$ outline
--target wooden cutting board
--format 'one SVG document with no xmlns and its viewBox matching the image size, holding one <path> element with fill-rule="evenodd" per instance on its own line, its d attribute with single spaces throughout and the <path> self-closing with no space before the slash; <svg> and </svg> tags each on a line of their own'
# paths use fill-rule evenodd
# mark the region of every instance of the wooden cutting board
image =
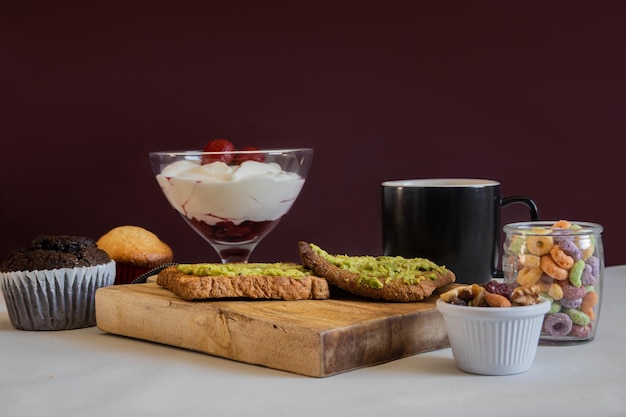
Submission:
<svg viewBox="0 0 626 417">
<path fill-rule="evenodd" d="M 412 303 L 394 303 L 371 301 L 345 295 L 327 300 L 280 301 L 268 300 L 229 300 L 185 301 L 154 283 L 118 285 L 98 289 L 96 293 L 96 318 L 98 328 L 106 332 L 197 351 L 238 361 L 315 377 L 324 377 L 450 346 L 442 315 L 435 309 L 435 302 L 440 293 L 452 287 L 445 287 L 425 301 Z"/>
</svg>

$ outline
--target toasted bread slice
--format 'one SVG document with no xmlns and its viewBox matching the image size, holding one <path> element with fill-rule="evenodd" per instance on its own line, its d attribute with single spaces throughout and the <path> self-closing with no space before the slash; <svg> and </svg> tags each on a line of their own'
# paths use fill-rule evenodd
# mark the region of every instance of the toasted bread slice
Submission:
<svg viewBox="0 0 626 417">
<path fill-rule="evenodd" d="M 357 295 L 374 299 L 397 302 L 406 302 L 419 301 L 428 297 L 438 288 L 454 282 L 456 277 L 453 272 L 426 259 L 383 256 L 376 257 L 364 256 L 330 255 L 316 245 L 305 242 L 299 242 L 299 250 L 304 266 L 311 269 L 318 275 L 327 279 L 330 284 Z"/>
<path fill-rule="evenodd" d="M 169 267 L 159 272 L 157 276 L 157 284 L 171 291 L 184 300 L 193 300 L 219 298 L 240 298 L 294 300 L 311 299 L 327 299 L 330 295 L 328 284 L 325 279 L 314 275 L 313 272 L 295 263 L 252 263 L 248 264 L 181 264 Z"/>
</svg>

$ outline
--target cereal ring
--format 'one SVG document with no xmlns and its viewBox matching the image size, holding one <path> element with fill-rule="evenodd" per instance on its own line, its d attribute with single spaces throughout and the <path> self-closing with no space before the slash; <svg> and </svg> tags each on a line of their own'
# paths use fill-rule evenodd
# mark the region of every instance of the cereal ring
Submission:
<svg viewBox="0 0 626 417">
<path fill-rule="evenodd" d="M 594 291 L 588 291 L 582 299 L 582 303 L 580 307 L 581 311 L 588 315 L 592 321 L 595 317 L 595 313 L 594 308 L 598 301 L 598 294 Z"/>
<path fill-rule="evenodd" d="M 567 314 L 559 312 L 560 313 L 549 314 L 544 321 L 544 330 L 552 336 L 564 336 L 568 334 L 571 330 L 573 325 L 573 321 Z"/>
<path fill-rule="evenodd" d="M 572 329 L 569 334 L 570 336 L 584 338 L 588 337 L 591 333 L 591 324 L 590 324 L 586 326 L 582 326 L 575 324 L 573 324 Z"/>
<path fill-rule="evenodd" d="M 560 303 L 563 307 L 568 308 L 579 308 L 581 305 L 583 301 L 582 297 L 577 299 L 561 298 Z"/>
<path fill-rule="evenodd" d="M 565 314 L 567 314 L 571 319 L 574 324 L 578 324 L 579 325 L 584 326 L 588 325 L 590 321 L 590 317 L 586 314 L 580 310 L 574 309 L 569 308 L 564 310 Z"/>
<path fill-rule="evenodd" d="M 516 282 L 520 285 L 534 285 L 539 279 L 544 272 L 539 268 L 525 267 L 518 271 Z"/>
<path fill-rule="evenodd" d="M 567 255 L 571 257 L 576 261 L 582 259 L 583 254 L 581 249 L 577 246 L 571 238 L 566 237 L 562 237 L 558 239 L 558 244 L 562 251 Z"/>
<path fill-rule="evenodd" d="M 584 270 L 586 266 L 585 262 L 581 258 L 574 263 L 569 272 L 568 278 L 572 285 L 579 288 L 582 284 L 582 275 Z"/>
<path fill-rule="evenodd" d="M 570 256 L 569 256 L 562 250 L 558 244 L 554 244 L 550 250 L 550 254 L 554 262 L 561 268 L 568 270 L 572 267 L 574 263 L 574 259 Z"/>
<path fill-rule="evenodd" d="M 540 257 L 536 255 L 528 254 L 523 254 L 519 256 L 519 260 L 520 264 L 526 267 L 537 268 L 539 267 L 540 263 Z"/>
<path fill-rule="evenodd" d="M 586 259 L 592 256 L 594 252 L 594 248 L 593 247 L 587 250 L 583 250 L 583 259 Z"/>
<path fill-rule="evenodd" d="M 560 267 L 555 263 L 550 255 L 545 255 L 541 257 L 540 264 L 541 269 L 548 275 L 553 278 L 557 280 L 563 280 L 567 279 L 568 275 L 568 271 Z"/>
<path fill-rule="evenodd" d="M 585 260 L 586 264 L 591 266 L 592 267 L 592 271 L 591 272 L 594 277 L 598 278 L 600 274 L 600 265 L 599 258 L 595 256 L 592 256 Z"/>
<path fill-rule="evenodd" d="M 572 225 L 569 221 L 565 220 L 559 220 L 552 225 L 552 228 L 558 228 L 567 229 L 571 227 Z"/>
<path fill-rule="evenodd" d="M 526 241 L 526 245 L 530 253 L 534 255 L 540 256 L 548 254 L 553 245 L 553 238 L 550 236 L 529 236 Z"/>
<path fill-rule="evenodd" d="M 592 256 L 595 250 L 595 243 L 591 238 L 587 237 L 582 237 L 580 238 L 579 238 L 577 243 L 578 247 L 582 250 L 583 258 L 584 259 L 586 259 Z"/>
<path fill-rule="evenodd" d="M 561 304 L 557 302 L 553 299 L 548 294 L 542 293 L 541 296 L 550 302 L 550 309 L 547 314 L 551 314 L 559 312 L 562 308 Z"/>
<path fill-rule="evenodd" d="M 570 299 L 571 300 L 581 298 L 585 295 L 586 291 L 585 287 L 581 286 L 582 287 L 576 287 L 569 282 L 569 280 L 565 280 L 563 281 L 559 281 L 558 284 L 562 289 L 564 298 Z"/>
<path fill-rule="evenodd" d="M 552 302 L 551 305 L 550 309 L 547 314 L 552 314 L 560 312 L 562 308 L 562 305 L 558 302 L 554 301 L 556 302 Z"/>
<path fill-rule="evenodd" d="M 513 253 L 517 255 L 524 253 L 525 239 L 521 236 L 517 235 L 513 235 L 510 244 L 508 248 L 508 251 Z"/>
<path fill-rule="evenodd" d="M 581 279 L 582 285 L 589 286 L 589 285 L 593 285 L 597 282 L 597 277 L 594 276 L 592 272 L 593 269 L 591 265 L 586 264 L 583 271 Z"/>
<path fill-rule="evenodd" d="M 548 291 L 548 295 L 550 295 L 553 299 L 558 301 L 562 299 L 564 295 L 561 286 L 556 283 L 552 283 Z"/>
</svg>

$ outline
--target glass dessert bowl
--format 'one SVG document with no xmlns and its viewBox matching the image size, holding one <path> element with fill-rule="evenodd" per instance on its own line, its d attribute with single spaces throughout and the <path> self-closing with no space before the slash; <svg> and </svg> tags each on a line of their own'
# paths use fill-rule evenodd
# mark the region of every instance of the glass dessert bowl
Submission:
<svg viewBox="0 0 626 417">
<path fill-rule="evenodd" d="M 295 149 L 233 150 L 216 152 L 194 151 L 175 151 L 153 152 L 149 154 L 151 165 L 159 185 L 170 204 L 195 231 L 212 245 L 219 255 L 223 263 L 247 262 L 251 253 L 259 242 L 274 228 L 291 208 L 302 189 L 312 161 L 313 148 L 296 148 Z"/>
</svg>

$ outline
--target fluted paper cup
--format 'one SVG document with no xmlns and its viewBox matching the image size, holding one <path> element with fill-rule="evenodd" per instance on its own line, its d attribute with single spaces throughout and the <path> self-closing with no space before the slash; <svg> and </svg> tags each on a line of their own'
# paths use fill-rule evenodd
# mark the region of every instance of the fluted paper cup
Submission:
<svg viewBox="0 0 626 417">
<path fill-rule="evenodd" d="M 113 285 L 115 277 L 115 261 L 108 263 L 89 267 L 69 268 L 32 271 L 0 272 L 0 283 L 5 300 L 10 320 L 14 328 L 22 330 L 61 330 L 74 329 L 95 326 L 95 293 L 98 288 Z"/>
<path fill-rule="evenodd" d="M 440 299 L 436 302 L 437 310 L 442 313 L 447 330 L 453 355 L 458 368 L 465 372 L 484 375 L 508 375 L 522 373 L 530 369 L 535 357 L 544 316 L 550 308 L 550 303 L 545 300 L 530 306 L 500 307 L 474 307 L 449 304 Z"/>
</svg>

